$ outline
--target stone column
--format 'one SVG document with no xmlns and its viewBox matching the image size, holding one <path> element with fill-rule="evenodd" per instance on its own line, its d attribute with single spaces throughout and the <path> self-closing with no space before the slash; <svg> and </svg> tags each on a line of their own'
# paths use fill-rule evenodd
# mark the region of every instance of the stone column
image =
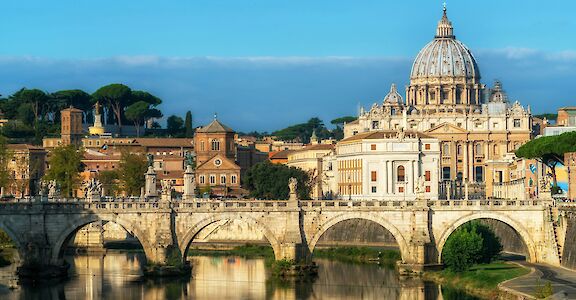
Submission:
<svg viewBox="0 0 576 300">
<path fill-rule="evenodd" d="M 195 197 L 196 182 L 195 181 L 195 174 L 193 169 L 191 165 L 187 165 L 184 175 L 184 187 L 183 200 L 187 200 L 194 199 Z"/>
<path fill-rule="evenodd" d="M 468 158 L 468 141 L 464 142 L 463 153 L 462 152 L 463 158 L 463 162 L 464 166 L 463 171 L 463 179 L 464 181 L 468 181 L 469 180 L 468 165 L 470 162 L 470 160 Z"/>
<path fill-rule="evenodd" d="M 469 182 L 473 182 L 475 181 L 474 172 L 475 159 L 474 152 L 474 146 L 473 142 L 469 141 L 468 144 L 468 154 L 469 158 L 468 175 L 469 178 L 468 179 Z"/>
<path fill-rule="evenodd" d="M 457 165 L 457 146 L 455 142 L 451 141 L 450 144 L 450 149 L 451 175 L 450 173 L 451 177 L 450 180 L 455 180 L 457 177 L 458 170 Z"/>
<path fill-rule="evenodd" d="M 388 169 L 387 167 L 388 161 L 384 161 L 383 176 L 382 178 L 384 179 L 384 194 L 388 194 L 389 192 L 388 185 L 389 180 L 390 182 L 390 174 L 388 173 Z"/>
<path fill-rule="evenodd" d="M 416 181 L 419 176 L 418 167 L 413 159 L 411 162 L 411 175 L 412 177 L 410 181 L 411 181 L 410 191 L 411 190 L 415 195 L 415 187 Z"/>
<path fill-rule="evenodd" d="M 393 161 L 389 161 L 391 160 L 387 161 L 387 168 L 389 176 L 389 179 L 387 183 L 388 185 L 388 192 L 389 194 L 393 194 L 395 192 L 394 187 L 394 182 L 396 179 L 394 175 L 394 173 L 392 169 L 393 163 Z"/>
<path fill-rule="evenodd" d="M 145 196 L 146 198 L 153 197 L 157 197 L 158 195 L 156 185 L 156 172 L 155 172 L 153 167 L 149 166 L 147 171 L 145 175 Z"/>
</svg>

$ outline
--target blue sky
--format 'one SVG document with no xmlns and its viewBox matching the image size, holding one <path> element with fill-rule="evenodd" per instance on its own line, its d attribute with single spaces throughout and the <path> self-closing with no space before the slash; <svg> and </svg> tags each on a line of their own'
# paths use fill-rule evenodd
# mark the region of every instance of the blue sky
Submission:
<svg viewBox="0 0 576 300">
<path fill-rule="evenodd" d="M 442 1 L 421 0 L 405 1 L 360 1 L 200 0 L 189 1 L 117 0 L 81 1 L 3 0 L 0 7 L 0 94 L 9 94 L 21 87 L 36 87 L 49 91 L 79 87 L 91 93 L 100 86 L 112 82 L 123 82 L 136 89 L 149 90 L 165 100 L 162 109 L 166 114 L 184 114 L 185 110 L 191 109 L 198 124 L 206 123 L 216 111 L 224 122 L 238 130 L 273 130 L 317 115 L 328 123 L 332 118 L 356 113 L 358 105 L 368 106 L 384 97 L 393 81 L 403 87 L 407 82 L 413 56 L 433 37 L 436 24 L 441 15 Z M 478 61 L 485 83 L 490 85 L 494 79 L 502 80 L 510 98 L 532 106 L 534 112 L 554 111 L 557 107 L 574 104 L 576 96 L 576 17 L 576 2 L 572 1 L 474 1 L 448 1 L 448 12 L 458 38 L 471 48 Z"/>
</svg>

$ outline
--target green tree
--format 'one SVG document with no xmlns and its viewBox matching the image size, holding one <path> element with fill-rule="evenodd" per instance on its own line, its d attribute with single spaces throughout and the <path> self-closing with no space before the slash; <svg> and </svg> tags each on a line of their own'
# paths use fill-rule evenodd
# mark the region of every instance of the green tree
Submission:
<svg viewBox="0 0 576 300">
<path fill-rule="evenodd" d="M 442 259 L 446 266 L 453 271 L 458 272 L 467 271 L 473 264 L 486 264 L 492 262 L 499 254 L 502 250 L 502 246 L 499 239 L 489 227 L 477 221 L 472 221 L 463 225 L 450 235 L 442 251 Z"/>
<path fill-rule="evenodd" d="M 296 140 L 300 141 L 304 143 L 309 143 L 311 134 L 315 131 L 319 139 L 323 139 L 331 136 L 330 132 L 326 128 L 323 123 L 319 118 L 315 117 L 310 119 L 305 123 L 298 124 L 290 126 L 272 133 L 281 140 Z"/>
<path fill-rule="evenodd" d="M 481 254 L 483 241 L 481 236 L 477 232 L 468 230 L 468 228 L 461 228 L 450 235 L 449 239 L 446 242 L 442 254 L 442 259 L 445 265 L 451 270 L 455 272 L 462 272 L 467 270 L 476 263 L 477 257 Z"/>
<path fill-rule="evenodd" d="M 144 101 L 139 101 L 134 103 L 127 107 L 125 111 L 125 115 L 127 119 L 133 122 L 136 128 L 137 138 L 140 134 L 140 128 L 148 119 L 153 118 L 158 118 L 162 117 L 162 113 L 158 109 L 154 108 L 152 104 Z"/>
<path fill-rule="evenodd" d="M 291 177 L 298 179 L 297 191 L 299 199 L 310 199 L 310 192 L 309 177 L 307 173 L 300 169 L 293 167 L 289 167 L 282 164 L 273 164 L 269 162 L 262 162 L 255 165 L 248 170 L 245 177 L 245 187 L 249 190 L 252 197 L 263 199 L 288 199 L 289 195 L 289 189 L 288 184 Z"/>
<path fill-rule="evenodd" d="M 78 148 L 74 145 L 70 145 L 66 146 L 61 146 L 56 148 L 50 153 L 49 162 L 49 169 L 48 169 L 45 177 L 49 180 L 55 180 L 60 185 L 62 194 L 69 197 L 73 195 L 73 191 L 80 181 L 79 173 L 83 170 L 84 166 L 82 164 L 83 152 L 82 148 Z"/>
<path fill-rule="evenodd" d="M 147 162 L 144 155 L 133 153 L 127 152 L 123 152 L 120 161 L 118 171 L 120 184 L 122 189 L 127 195 L 131 196 L 140 195 L 141 188 L 145 186 L 145 173 L 147 170 Z"/>
<path fill-rule="evenodd" d="M 193 125 L 192 115 L 191 111 L 187 111 L 185 118 L 185 123 L 184 121 L 185 127 L 185 137 L 188 138 L 192 138 L 194 134 Z"/>
<path fill-rule="evenodd" d="M 115 196 L 119 190 L 118 185 L 119 175 L 117 171 L 115 170 L 107 170 L 103 171 L 99 171 L 97 178 L 100 182 L 104 188 L 105 192 L 105 196 Z"/>
<path fill-rule="evenodd" d="M 72 106 L 81 110 L 85 112 L 86 115 L 91 114 L 92 106 L 92 96 L 84 91 L 77 89 L 71 90 L 63 90 L 52 93 L 51 96 L 54 99 L 53 104 L 53 120 L 58 123 L 60 119 L 60 111 L 68 107 Z"/>
<path fill-rule="evenodd" d="M 331 123 L 333 125 L 342 127 L 343 125 L 343 124 L 352 122 L 356 120 L 357 118 L 358 117 L 349 116 L 345 116 L 343 117 L 337 118 L 332 120 Z"/>
<path fill-rule="evenodd" d="M 175 136 L 181 133 L 183 129 L 184 121 L 182 118 L 175 115 L 173 115 L 167 118 L 167 133 L 170 135 Z"/>
<path fill-rule="evenodd" d="M 564 164 L 564 154 L 570 152 L 576 152 L 576 132 L 567 132 L 560 135 L 554 136 L 546 136 L 537 138 L 528 142 L 520 147 L 515 153 L 517 157 L 532 159 L 536 159 L 548 166 L 550 168 L 554 186 L 557 186 L 557 181 L 555 167 L 559 164 Z"/>
<path fill-rule="evenodd" d="M 115 116 L 118 127 L 119 134 L 121 133 L 122 125 L 122 120 L 123 114 L 125 107 L 131 104 L 132 99 L 132 92 L 130 88 L 122 84 L 111 84 L 100 88 L 92 95 L 94 100 L 94 101 L 98 101 L 104 106 L 111 110 Z"/>
<path fill-rule="evenodd" d="M 8 164 L 11 159 L 13 155 L 9 150 L 7 146 L 7 139 L 2 135 L 0 135 L 0 187 L 8 188 L 10 177 L 10 173 L 8 169 Z"/>
<path fill-rule="evenodd" d="M 35 121 L 38 122 L 44 115 L 47 110 L 49 103 L 50 96 L 43 91 L 36 89 L 29 89 L 23 88 L 10 97 L 15 100 L 21 104 L 25 103 L 30 105 L 29 107 L 33 113 Z"/>
</svg>

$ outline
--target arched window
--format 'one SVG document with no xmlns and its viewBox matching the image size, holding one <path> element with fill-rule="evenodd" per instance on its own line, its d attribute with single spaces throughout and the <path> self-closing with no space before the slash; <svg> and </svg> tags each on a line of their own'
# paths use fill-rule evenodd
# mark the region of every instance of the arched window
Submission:
<svg viewBox="0 0 576 300">
<path fill-rule="evenodd" d="M 400 165 L 402 166 L 398 166 L 397 171 L 397 182 L 404 182 L 405 180 L 405 170 L 404 166 Z"/>
<path fill-rule="evenodd" d="M 203 151 L 205 150 L 205 145 L 204 141 L 201 141 L 200 144 L 200 150 Z"/>
<path fill-rule="evenodd" d="M 498 145 L 494 145 L 493 148 L 493 152 L 496 156 L 498 153 Z"/>
<path fill-rule="evenodd" d="M 462 145 L 458 145 L 457 148 L 457 156 L 461 156 L 462 154 Z"/>
<path fill-rule="evenodd" d="M 450 154 L 450 147 L 448 143 L 444 143 L 442 148 L 442 152 L 443 156 L 449 156 Z"/>
<path fill-rule="evenodd" d="M 475 145 L 475 151 L 477 155 L 482 155 L 482 144 L 479 143 Z"/>
<path fill-rule="evenodd" d="M 220 151 L 220 144 L 219 140 L 215 139 L 213 139 L 211 143 L 212 152 L 213 151 Z"/>
</svg>

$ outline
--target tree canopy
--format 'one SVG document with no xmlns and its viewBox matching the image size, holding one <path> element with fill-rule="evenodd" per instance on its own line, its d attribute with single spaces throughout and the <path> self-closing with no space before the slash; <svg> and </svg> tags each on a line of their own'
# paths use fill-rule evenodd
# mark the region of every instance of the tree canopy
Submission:
<svg viewBox="0 0 576 300">
<path fill-rule="evenodd" d="M 517 157 L 529 159 L 536 159 L 547 165 L 550 168 L 553 181 L 553 187 L 557 186 L 557 182 L 555 168 L 558 163 L 564 164 L 564 153 L 576 152 L 576 132 L 567 132 L 560 135 L 554 136 L 543 136 L 530 141 L 520 147 L 515 153 Z"/>
<path fill-rule="evenodd" d="M 347 123 L 355 121 L 357 118 L 358 117 L 348 116 L 343 116 L 345 117 L 340 117 L 332 120 L 331 123 L 332 124 L 337 126 L 341 126 L 345 123 Z"/>
<path fill-rule="evenodd" d="M 133 100 L 132 95 L 132 91 L 129 87 L 122 84 L 110 84 L 100 88 L 92 95 L 95 101 L 97 101 L 105 107 L 111 110 L 115 117 L 116 123 L 118 126 L 119 132 L 121 132 L 122 124 L 123 111 L 125 107 L 129 106 Z"/>
<path fill-rule="evenodd" d="M 193 124 L 192 115 L 191 111 L 187 111 L 185 118 L 184 124 L 185 128 L 185 132 L 184 134 L 186 138 L 192 138 L 194 134 Z"/>
<path fill-rule="evenodd" d="M 135 153 L 123 152 L 120 161 L 118 170 L 117 170 L 121 188 L 128 196 L 133 196 L 140 195 L 141 188 L 145 186 L 145 173 L 147 170 L 147 162 L 144 155 L 136 154 Z"/>
<path fill-rule="evenodd" d="M 304 171 L 294 167 L 289 167 L 282 164 L 273 164 L 269 162 L 262 162 L 253 166 L 247 171 L 244 182 L 244 187 L 250 191 L 250 196 L 257 198 L 279 200 L 289 198 L 289 180 L 292 176 L 298 180 L 297 191 L 299 199 L 309 199 L 311 189 L 309 183 L 309 175 Z"/>
<path fill-rule="evenodd" d="M 322 120 L 316 117 L 310 119 L 305 123 L 298 124 L 290 126 L 286 128 L 273 132 L 272 134 L 281 140 L 292 140 L 299 141 L 303 143 L 309 143 L 312 134 L 314 131 L 319 139 L 324 139 L 328 138 L 333 137 L 332 133 L 326 128 Z"/>
<path fill-rule="evenodd" d="M 49 180 L 55 180 L 60 185 L 62 194 L 69 197 L 73 196 L 73 192 L 80 182 L 80 178 L 79 174 L 83 169 L 84 167 L 81 161 L 83 157 L 83 150 L 77 148 L 73 145 L 66 146 L 61 146 L 54 149 L 51 151 L 49 159 L 49 168 L 45 176 Z"/>
<path fill-rule="evenodd" d="M 144 92 L 139 92 L 137 93 L 144 97 L 134 99 L 142 99 L 132 104 L 126 108 L 125 113 L 126 118 L 134 123 L 138 138 L 140 135 L 140 127 L 148 120 L 152 118 L 158 118 L 162 117 L 162 112 L 154 107 L 162 102 L 161 101 L 148 93 Z M 158 100 L 151 103 L 144 100 L 149 96 L 156 98 Z"/>
<path fill-rule="evenodd" d="M 184 125 L 184 120 L 180 117 L 175 115 L 171 115 L 167 120 L 167 133 L 172 136 L 177 136 L 181 134 L 184 129 L 183 127 Z"/>
<path fill-rule="evenodd" d="M 502 245 L 499 239 L 489 227 L 477 221 L 472 221 L 463 225 L 450 235 L 442 251 L 442 260 L 451 271 L 460 272 L 465 271 L 475 264 L 486 264 L 492 262 L 499 254 L 502 250 Z"/>
</svg>

